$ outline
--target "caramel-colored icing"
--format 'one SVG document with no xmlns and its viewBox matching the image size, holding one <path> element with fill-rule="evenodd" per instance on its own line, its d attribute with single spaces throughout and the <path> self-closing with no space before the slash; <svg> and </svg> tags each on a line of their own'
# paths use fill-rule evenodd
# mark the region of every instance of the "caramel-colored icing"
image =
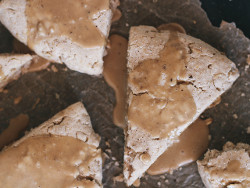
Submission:
<svg viewBox="0 0 250 188">
<path fill-rule="evenodd" d="M 113 35 L 109 38 L 110 42 L 110 50 L 108 50 L 108 55 L 104 57 L 104 67 L 103 74 L 106 82 L 114 89 L 116 97 L 116 104 L 114 108 L 113 114 L 113 118 L 114 124 L 123 128 L 125 128 L 126 125 L 125 120 L 126 108 L 126 104 L 127 96 L 126 98 L 127 78 L 127 70 L 126 66 L 127 62 L 126 58 L 127 52 L 128 43 L 127 39 L 124 38 L 118 35 Z"/>
<path fill-rule="evenodd" d="M 20 114 L 14 118 L 11 119 L 9 123 L 9 126 L 4 130 L 3 131 L 0 135 L 0 149 L 14 141 L 16 139 L 17 139 L 20 133 L 20 132 L 24 131 L 28 124 L 29 120 L 29 116 L 25 114 Z"/>
<path fill-rule="evenodd" d="M 197 160 L 207 149 L 209 142 L 209 133 L 208 124 L 212 122 L 199 119 L 192 124 L 181 134 L 179 138 L 179 142 L 174 144 L 165 151 L 147 171 L 148 174 L 153 175 L 157 175 L 172 171 L 178 168 L 179 167 L 187 164 Z"/>
<path fill-rule="evenodd" d="M 207 108 L 214 108 L 216 106 L 221 103 L 221 97 L 220 96 Z"/>
<path fill-rule="evenodd" d="M 217 176 L 226 180 L 231 179 L 244 179 L 247 181 L 241 183 L 249 183 L 248 178 L 245 177 L 250 177 L 250 171 L 245 167 L 241 167 L 241 165 L 240 161 L 236 160 L 232 160 L 230 161 L 229 161 L 226 168 L 224 169 L 216 169 L 212 171 L 211 172 L 211 176 Z"/>
<path fill-rule="evenodd" d="M 35 72 L 43 70 L 47 68 L 50 64 L 51 63 L 47 60 L 39 56 L 35 55 L 33 55 L 33 57 L 30 66 L 22 69 L 22 73 Z M 36 54 L 32 51 L 26 46 L 22 43 L 16 39 L 14 39 L 13 42 L 13 52 L 15 53 L 22 54 Z"/>
<path fill-rule="evenodd" d="M 168 24 L 163 24 L 157 27 L 157 29 L 161 31 L 162 30 L 168 30 L 173 32 L 177 32 L 181 33 L 186 34 L 186 32 L 184 28 L 180 25 L 176 23 L 170 23 Z"/>
<path fill-rule="evenodd" d="M 37 56 L 33 56 L 33 58 L 29 67 L 23 71 L 23 73 L 32 72 L 42 71 L 43 70 L 47 68 L 50 64 L 51 63 L 47 60 L 41 57 Z"/>
<path fill-rule="evenodd" d="M 185 82 L 188 76 L 186 70 L 186 50 L 184 44 L 179 40 L 177 32 L 170 32 L 169 39 L 164 47 L 160 52 L 158 59 L 148 59 L 141 62 L 128 74 L 128 83 L 131 89 L 134 93 L 130 102 L 128 109 L 128 120 L 130 125 L 138 126 L 148 132 L 154 137 L 159 137 L 163 138 L 167 137 L 170 132 L 176 129 L 180 126 L 184 125 L 191 121 L 196 113 L 196 106 L 193 97 L 188 88 L 188 83 Z"/>
<path fill-rule="evenodd" d="M 122 15 L 121 11 L 119 9 L 115 9 L 113 12 L 113 16 L 111 21 L 114 22 L 118 21 L 121 17 Z"/>
<path fill-rule="evenodd" d="M 89 163 L 95 159 L 95 157 L 100 156 L 100 151 L 96 150 L 95 146 L 91 146 L 79 140 L 72 137 L 54 136 L 44 136 L 31 137 L 25 140 L 16 147 L 12 146 L 0 153 L 0 187 L 24 187 L 22 188 L 36 187 L 98 187 L 97 183 L 93 181 L 93 177 L 85 177 L 81 174 L 89 174 Z"/>
<path fill-rule="evenodd" d="M 28 32 L 28 46 L 33 47 L 37 43 L 44 39 L 51 38 L 55 36 L 64 36 L 81 45 L 88 47 L 103 46 L 105 43 L 105 38 L 94 24 L 93 21 L 93 16 L 102 11 L 109 9 L 109 0 L 67 0 L 27 0 L 26 8 L 26 12 Z"/>
</svg>

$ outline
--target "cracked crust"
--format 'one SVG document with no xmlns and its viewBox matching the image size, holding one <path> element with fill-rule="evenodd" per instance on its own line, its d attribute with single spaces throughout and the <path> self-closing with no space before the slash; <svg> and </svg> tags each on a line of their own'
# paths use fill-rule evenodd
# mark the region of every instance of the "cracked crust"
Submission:
<svg viewBox="0 0 250 188">
<path fill-rule="evenodd" d="M 207 188 L 221 188 L 225 187 L 236 188 L 250 187 L 250 146 L 247 144 L 239 143 L 236 145 L 228 141 L 224 146 L 222 151 L 214 150 L 209 150 L 205 155 L 203 160 L 197 161 L 198 169 L 203 182 Z M 236 174 L 239 169 L 233 169 L 235 170 L 230 172 L 229 165 L 231 161 L 238 161 L 240 165 L 240 174 Z M 219 174 L 221 170 L 224 174 Z"/>
<path fill-rule="evenodd" d="M 71 41 L 71 38 L 59 36 L 45 40 L 42 40 L 39 44 L 35 45 L 32 50 L 34 50 L 38 55 L 51 61 L 61 63 L 65 63 L 70 69 L 84 73 L 92 75 L 101 75 L 103 68 L 103 57 L 105 53 L 105 46 L 103 46 L 92 48 L 87 48 L 76 43 Z M 0 19 L 3 24 L 12 34 L 15 37 L 23 43 L 27 45 L 27 19 L 25 13 L 26 4 L 26 0 L 3 0 L 0 4 Z M 100 12 L 92 17 L 93 22 L 103 35 L 107 38 L 110 28 L 112 16 L 112 10 L 108 8 L 108 10 Z M 112 8 L 116 8 L 116 2 L 112 0 L 111 3 Z"/>
<path fill-rule="evenodd" d="M 81 102 L 78 102 L 68 107 L 64 110 L 58 113 L 50 119 L 42 124 L 38 127 L 32 130 L 21 139 L 15 143 L 14 144 L 15 146 L 19 144 L 24 140 L 28 138 L 33 136 L 44 135 L 50 135 L 48 134 L 63 136 L 68 136 L 79 139 L 80 140 L 87 143 L 88 144 L 97 147 L 99 146 L 100 138 L 100 136 L 96 134 L 92 128 L 92 126 L 89 115 Z"/>
<path fill-rule="evenodd" d="M 96 181 L 101 187 L 102 179 L 102 163 L 101 150 L 96 148 L 99 146 L 100 136 L 94 133 L 91 123 L 90 118 L 86 110 L 81 102 L 79 102 L 70 106 L 64 110 L 58 113 L 50 119 L 42 124 L 38 127 L 32 130 L 22 138 L 14 143 L 10 147 L 6 147 L 4 150 L 11 147 L 15 147 L 19 145 L 30 137 L 34 137 L 48 135 L 63 136 L 67 136 L 75 138 L 80 140 L 90 145 L 95 147 L 97 155 L 95 157 L 91 162 L 88 167 L 90 172 L 88 174 L 84 174 L 76 178 L 86 178 L 91 177 L 93 181 Z"/>
<path fill-rule="evenodd" d="M 200 40 L 184 34 L 178 33 L 179 40 L 184 43 L 187 54 L 187 65 L 186 70 L 189 76 L 186 80 L 180 80 L 180 84 L 186 84 L 194 99 L 196 105 L 197 111 L 192 120 L 186 124 L 175 129 L 170 132 L 168 138 L 164 139 L 157 138 L 153 138 L 150 133 L 135 125 L 130 125 L 128 119 L 128 127 L 125 131 L 126 138 L 124 160 L 124 176 L 128 185 L 131 185 L 136 179 L 140 178 L 143 174 L 150 166 L 169 146 L 178 141 L 178 136 L 209 106 L 223 93 L 230 88 L 239 75 L 234 63 L 232 62 L 218 51 Z M 162 31 L 158 32 L 154 27 L 146 26 L 140 26 L 138 27 L 131 27 L 130 34 L 128 52 L 128 74 L 142 61 L 148 59 L 155 59 L 159 58 L 159 53 L 164 47 L 169 38 L 169 31 Z M 129 106 L 134 95 L 140 95 L 136 88 L 132 87 L 128 82 L 128 104 Z M 149 154 L 149 160 L 146 162 L 140 159 L 142 154 Z M 144 94 L 148 91 L 145 91 Z"/>
<path fill-rule="evenodd" d="M 4 88 L 7 84 L 13 80 L 14 80 L 18 79 L 22 72 L 22 69 L 28 68 L 31 63 L 32 59 L 32 56 L 28 54 L 24 54 L 20 55 L 16 54 L 1 54 L 0 57 L 0 90 Z"/>
</svg>

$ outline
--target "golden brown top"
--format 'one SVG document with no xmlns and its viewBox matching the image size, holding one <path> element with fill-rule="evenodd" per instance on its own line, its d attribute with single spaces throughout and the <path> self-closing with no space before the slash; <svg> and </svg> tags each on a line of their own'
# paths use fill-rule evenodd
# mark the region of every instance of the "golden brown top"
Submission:
<svg viewBox="0 0 250 188">
<path fill-rule="evenodd" d="M 109 9 L 109 0 L 68 0 L 27 0 L 26 8 L 26 12 L 28 27 L 28 45 L 32 47 L 35 44 L 41 40 L 55 36 L 65 36 L 69 38 L 74 42 L 76 42 L 87 47 L 103 46 L 105 43 L 105 37 L 101 33 L 97 27 L 93 23 L 93 16 L 99 12 Z"/>
<path fill-rule="evenodd" d="M 168 41 L 163 49 L 160 53 L 158 59 L 148 59 L 141 62 L 129 73 L 128 83 L 131 89 L 137 93 L 133 96 L 128 109 L 128 119 L 131 125 L 136 125 L 151 133 L 152 136 L 159 137 L 166 137 L 170 131 L 174 130 L 174 129 L 191 121 L 196 113 L 196 106 L 193 97 L 184 81 L 187 77 L 186 68 L 186 51 L 183 43 L 179 40 L 177 32 L 170 32 L 170 36 Z"/>
<path fill-rule="evenodd" d="M 89 172 L 89 164 L 96 158 L 100 156 L 100 151 L 96 150 L 95 146 L 91 146 L 79 140 L 72 137 L 54 136 L 38 136 L 28 138 L 16 147 L 10 147 L 1 153 L 0 154 L 0 187 L 22 187 L 26 188 L 31 187 L 74 187 L 78 186 L 89 187 L 98 187 L 98 184 L 90 177 L 81 176 Z"/>
</svg>

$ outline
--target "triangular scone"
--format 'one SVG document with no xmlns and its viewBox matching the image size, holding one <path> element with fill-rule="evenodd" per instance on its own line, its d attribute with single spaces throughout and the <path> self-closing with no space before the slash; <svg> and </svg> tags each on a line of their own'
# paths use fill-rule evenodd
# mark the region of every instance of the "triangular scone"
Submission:
<svg viewBox="0 0 250 188">
<path fill-rule="evenodd" d="M 70 106 L 36 128 L 32 130 L 24 137 L 5 149 L 0 154 L 0 164 L 1 168 L 0 175 L 0 187 L 83 187 L 102 187 L 102 161 L 101 150 L 97 148 L 99 145 L 100 137 L 93 131 L 89 115 L 81 102 L 79 102 Z"/>
<path fill-rule="evenodd" d="M 16 79 L 21 75 L 22 71 L 22 69 L 24 69 L 28 68 L 31 63 L 32 59 L 32 56 L 28 54 L 3 54 L 1 55 L 0 56 L 0 90 L 6 86 L 9 82 Z"/>
<path fill-rule="evenodd" d="M 211 104 L 223 93 L 230 88 L 239 75 L 234 63 L 232 62 L 218 51 L 205 43 L 188 35 L 166 31 L 159 31 L 153 27 L 147 26 L 131 27 L 130 34 L 128 52 L 128 104 L 127 127 L 125 133 L 124 176 L 127 184 L 130 185 L 141 176 L 169 146 L 178 141 L 178 136 Z"/>
<path fill-rule="evenodd" d="M 250 187 L 250 146 L 247 144 L 239 143 L 236 145 L 228 141 L 224 146 L 222 151 L 215 150 L 211 150 L 207 151 L 203 160 L 201 161 L 197 161 L 198 169 L 203 182 L 207 188 L 221 188 L 225 187 L 230 188 L 245 188 Z"/>
<path fill-rule="evenodd" d="M 0 20 L 16 38 L 28 46 L 40 56 L 51 61 L 62 63 L 65 63 L 70 69 L 84 73 L 95 75 L 101 75 L 103 68 L 103 61 L 102 59 L 105 52 L 106 40 L 110 29 L 112 14 L 110 0 L 100 0 L 85 1 L 79 0 L 75 1 L 67 0 L 62 1 L 58 0 L 3 0 L 0 4 Z"/>
</svg>

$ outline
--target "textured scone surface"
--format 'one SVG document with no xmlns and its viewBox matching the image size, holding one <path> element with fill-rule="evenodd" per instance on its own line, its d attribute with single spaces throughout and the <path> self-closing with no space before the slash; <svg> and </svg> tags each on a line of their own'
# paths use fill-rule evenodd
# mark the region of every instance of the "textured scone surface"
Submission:
<svg viewBox="0 0 250 188">
<path fill-rule="evenodd" d="M 31 137 L 23 141 L 22 143 L 15 147 L 10 147 L 0 154 L 0 164 L 1 168 L 0 177 L 0 186 L 3 187 L 65 187 L 79 186 L 90 187 L 99 187 L 98 182 L 93 181 L 93 176 L 95 172 L 91 168 L 91 166 L 95 166 L 99 163 L 101 152 L 94 147 L 87 144 L 77 139 L 71 137 L 55 136 L 38 136 L 34 137 Z"/>
<path fill-rule="evenodd" d="M 68 136 L 79 139 L 80 140 L 94 146 L 98 147 L 99 145 L 100 140 L 100 136 L 95 133 L 92 127 L 92 126 L 89 115 L 81 102 L 76 102 L 78 103 L 73 104 L 62 111 L 58 113 L 50 119 L 31 131 L 25 136 L 14 144 L 15 145 L 19 144 L 21 142 L 25 139 L 32 136 L 51 134 L 56 135 L 64 136 Z"/>
<path fill-rule="evenodd" d="M 30 64 L 32 59 L 32 56 L 28 54 L 24 54 L 20 55 L 16 54 L 3 54 L 1 55 L 0 56 L 0 89 L 6 86 L 9 82 L 18 78 L 21 74 L 23 68 L 25 68 L 29 67 Z"/>
<path fill-rule="evenodd" d="M 138 106 L 133 105 L 138 97 L 145 96 L 153 101 L 146 110 L 145 117 L 148 116 L 146 120 L 155 119 L 162 119 L 161 115 L 155 114 L 155 110 L 150 107 L 151 105 L 159 106 L 159 114 L 161 114 L 167 107 L 168 102 L 162 103 L 165 100 L 164 95 L 155 94 L 154 85 L 145 87 L 130 80 L 131 75 L 142 80 L 150 80 L 153 76 L 151 75 L 154 69 L 146 69 L 142 72 L 135 73 L 135 70 L 144 63 L 152 60 L 156 64 L 155 69 L 161 60 L 160 58 L 162 51 L 169 42 L 171 33 L 168 31 L 158 31 L 153 27 L 147 26 L 131 27 L 130 33 L 128 53 L 128 73 L 129 77 L 128 82 L 128 127 L 125 133 L 126 137 L 126 141 L 124 161 L 124 175 L 128 185 L 131 185 L 138 177 L 139 179 L 147 169 L 169 146 L 178 141 L 178 137 L 204 110 L 224 92 L 230 88 L 239 75 L 234 63 L 228 59 L 218 51 L 210 46 L 199 40 L 187 35 L 179 33 L 176 34 L 182 46 L 182 50 L 185 54 L 185 69 L 186 75 L 182 77 L 177 75 L 173 80 L 177 81 L 172 85 L 177 85 L 180 87 L 187 87 L 192 97 L 196 107 L 195 113 L 191 119 L 184 123 L 174 127 L 166 127 L 162 126 L 162 132 L 168 136 L 163 137 L 152 132 L 146 126 L 149 122 L 145 121 L 139 125 L 132 122 L 130 118 L 130 110 L 137 109 L 142 114 L 144 109 L 140 110 L 141 101 Z M 163 85 L 168 75 L 163 75 L 158 85 Z M 168 64 L 162 68 L 164 69 L 168 68 Z M 177 106 L 177 110 L 183 107 Z M 175 116 L 181 119 L 183 116 Z M 164 94 L 164 89 L 162 89 L 162 93 Z M 162 75 L 160 71 L 158 75 Z M 165 113 L 164 117 L 168 116 Z"/>
<path fill-rule="evenodd" d="M 36 128 L 32 130 L 24 137 L 5 149 L 0 154 L 0 162 L 3 167 L 0 173 L 0 184 L 4 185 L 24 187 L 35 187 L 39 186 L 46 187 L 67 187 L 74 186 L 101 187 L 102 175 L 102 161 L 101 150 L 97 149 L 100 139 L 99 135 L 95 134 L 92 128 L 91 122 L 87 112 L 82 103 L 78 102 L 70 106 Z M 27 176 L 27 173 L 32 175 Z M 45 173 L 46 177 L 42 174 Z"/>
<path fill-rule="evenodd" d="M 239 143 L 236 145 L 228 141 L 224 146 L 222 151 L 214 150 L 209 150 L 205 155 L 203 161 L 197 161 L 198 169 L 202 179 L 206 187 L 211 188 L 234 187 L 240 187 L 244 188 L 246 187 L 250 187 L 250 146 L 247 144 Z"/>
<path fill-rule="evenodd" d="M 102 73 L 103 60 L 102 59 L 105 51 L 106 39 L 108 35 L 111 23 L 112 12 L 109 6 L 109 0 L 102 1 L 107 2 L 107 6 L 103 7 L 99 10 L 92 5 L 99 5 L 94 3 L 89 6 L 75 6 L 82 1 L 75 1 L 73 5 L 71 1 L 66 1 L 62 3 L 57 3 L 58 0 L 50 1 L 46 0 L 40 1 L 21 0 L 17 2 L 14 0 L 3 0 L 0 5 L 0 20 L 18 40 L 29 46 L 33 50 L 40 56 L 52 61 L 66 64 L 70 69 L 93 75 L 98 75 Z M 48 5 L 46 9 L 40 12 L 36 11 L 33 5 L 35 1 L 44 5 Z M 79 13 L 88 11 L 86 7 L 90 7 L 89 16 L 81 20 L 81 15 L 77 16 L 77 12 Z M 73 20 L 54 20 L 51 18 L 59 18 L 64 16 L 69 19 L 71 15 Z M 95 44 L 95 41 L 103 41 L 101 42 Z M 57 6 L 53 6 L 53 2 L 58 5 Z M 89 24 L 80 25 L 85 22 Z M 84 31 L 81 35 L 80 30 Z M 76 7 L 75 11 L 71 10 Z M 30 8 L 30 3 L 33 6 Z M 34 9 L 35 14 L 32 13 Z M 86 30 L 85 25 L 88 26 Z M 99 35 L 100 40 L 97 39 Z"/>
</svg>

